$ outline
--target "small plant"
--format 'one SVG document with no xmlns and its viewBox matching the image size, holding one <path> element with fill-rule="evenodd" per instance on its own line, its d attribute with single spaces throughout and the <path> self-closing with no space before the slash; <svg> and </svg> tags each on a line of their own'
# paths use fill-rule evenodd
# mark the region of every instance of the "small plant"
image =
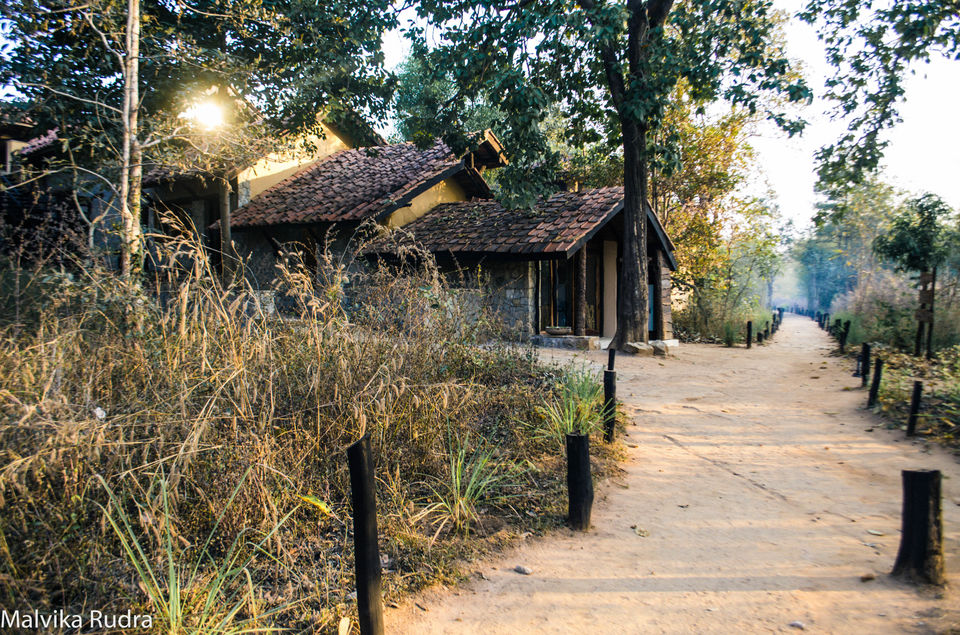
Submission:
<svg viewBox="0 0 960 635">
<path fill-rule="evenodd" d="M 562 378 L 557 395 L 553 400 L 544 402 L 537 410 L 548 426 L 545 436 L 555 438 L 561 445 L 566 434 L 589 435 L 599 427 L 604 418 L 603 389 L 596 375 L 584 368 L 566 370 Z"/>
<path fill-rule="evenodd" d="M 134 528 L 134 524 L 120 499 L 101 476 L 96 477 L 108 495 L 110 506 L 101 508 L 107 521 L 119 540 L 128 562 L 136 572 L 141 588 L 145 591 L 157 622 L 152 625 L 158 632 L 175 633 L 187 632 L 217 634 L 263 632 L 271 630 L 262 626 L 263 622 L 288 607 L 282 606 L 264 611 L 260 609 L 249 567 L 256 554 L 264 552 L 264 546 L 293 512 L 284 517 L 274 529 L 257 542 L 248 541 L 243 533 L 238 535 L 216 562 L 209 550 L 224 516 L 247 477 L 248 471 L 230 496 L 201 548 L 189 564 L 181 561 L 182 551 L 172 526 L 167 477 L 159 476 L 154 483 L 159 489 L 162 508 L 160 545 L 162 563 L 156 565 L 150 548 Z"/>
<path fill-rule="evenodd" d="M 736 341 L 737 337 L 737 329 L 732 322 L 726 321 L 723 326 L 723 342 L 726 347 L 732 347 Z"/>
<path fill-rule="evenodd" d="M 456 532 L 469 533 L 472 524 L 479 522 L 477 507 L 480 502 L 489 498 L 492 492 L 509 478 L 509 474 L 497 469 L 493 462 L 493 449 L 481 444 L 472 453 L 468 451 L 466 440 L 457 438 L 455 442 L 451 439 L 449 451 L 449 471 L 445 478 L 434 477 L 430 488 L 437 501 L 428 506 L 421 512 L 420 517 L 432 517 L 437 528 L 433 538 L 434 541 L 448 525 Z"/>
</svg>

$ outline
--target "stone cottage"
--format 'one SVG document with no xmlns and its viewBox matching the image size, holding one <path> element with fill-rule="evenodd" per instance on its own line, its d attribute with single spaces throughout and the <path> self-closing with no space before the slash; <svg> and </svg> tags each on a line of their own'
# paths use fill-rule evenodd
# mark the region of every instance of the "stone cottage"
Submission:
<svg viewBox="0 0 960 635">
<path fill-rule="evenodd" d="M 457 158 L 441 141 L 424 150 L 408 143 L 336 151 L 268 188 L 231 213 L 231 226 L 237 251 L 248 262 L 258 284 L 267 285 L 283 245 L 294 241 L 310 250 L 327 240 L 341 250 L 363 221 L 374 221 L 391 228 L 402 228 L 405 235 L 435 255 L 441 268 L 450 271 L 482 271 L 484 280 L 497 299 L 497 308 L 509 325 L 526 337 L 563 333 L 579 336 L 612 336 L 616 330 L 616 303 L 621 257 L 623 190 L 617 187 L 558 193 L 538 204 L 535 210 L 508 210 L 494 200 L 483 172 L 505 165 L 503 149 L 495 136 L 487 131 L 474 151 Z M 649 340 L 671 340 L 670 275 L 676 267 L 672 244 L 654 213 L 648 208 Z M 378 250 L 375 244 L 366 255 L 390 257 L 388 246 Z"/>
</svg>

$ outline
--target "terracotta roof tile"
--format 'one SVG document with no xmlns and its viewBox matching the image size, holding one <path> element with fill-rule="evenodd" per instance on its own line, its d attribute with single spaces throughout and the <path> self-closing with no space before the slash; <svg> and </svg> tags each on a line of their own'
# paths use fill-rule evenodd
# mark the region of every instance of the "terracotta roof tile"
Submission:
<svg viewBox="0 0 960 635">
<path fill-rule="evenodd" d="M 341 151 L 321 160 L 268 189 L 234 212 L 231 225 L 236 228 L 282 224 L 295 224 L 357 220 L 378 216 L 426 182 L 459 165 L 459 161 L 445 144 L 439 142 L 424 151 L 409 143 Z"/>
<path fill-rule="evenodd" d="M 619 186 L 575 192 L 560 192 L 539 203 L 533 211 L 506 209 L 496 201 L 486 200 L 441 204 L 423 216 L 403 227 L 421 246 L 433 252 L 472 253 L 545 253 L 568 252 L 584 238 L 600 227 L 622 208 L 623 190 Z M 387 242 L 372 245 L 371 252 L 390 251 Z"/>
</svg>

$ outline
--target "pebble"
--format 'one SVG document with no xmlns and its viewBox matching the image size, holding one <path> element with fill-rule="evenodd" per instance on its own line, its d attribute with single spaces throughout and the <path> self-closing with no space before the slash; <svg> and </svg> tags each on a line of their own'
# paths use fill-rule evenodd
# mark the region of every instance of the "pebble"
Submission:
<svg viewBox="0 0 960 635">
<path fill-rule="evenodd" d="M 793 621 L 788 624 L 789 627 L 795 628 L 801 630 L 805 630 L 805 626 L 803 622 L 799 621 Z"/>
<path fill-rule="evenodd" d="M 512 570 L 519 574 L 526 575 L 530 575 L 534 572 L 529 568 L 523 565 L 518 565 Z"/>
<path fill-rule="evenodd" d="M 862 582 L 866 582 L 871 581 L 876 579 L 876 577 L 874 573 L 866 573 L 860 576 L 861 583 Z"/>
</svg>

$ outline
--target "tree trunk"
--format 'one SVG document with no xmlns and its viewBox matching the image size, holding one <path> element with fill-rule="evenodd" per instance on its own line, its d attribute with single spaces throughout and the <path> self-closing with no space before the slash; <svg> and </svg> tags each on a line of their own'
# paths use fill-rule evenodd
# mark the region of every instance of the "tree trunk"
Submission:
<svg viewBox="0 0 960 635">
<path fill-rule="evenodd" d="M 648 338 L 648 302 L 646 241 L 646 228 L 644 204 L 646 197 L 648 168 L 645 149 L 646 131 L 635 122 L 622 118 L 624 154 L 624 198 L 622 242 L 623 246 L 623 258 L 619 291 L 617 298 L 617 330 L 611 345 L 621 350 L 629 342 L 646 342 Z"/>
<path fill-rule="evenodd" d="M 140 226 L 140 204 L 142 173 L 142 154 L 137 140 L 139 99 L 138 82 L 140 14 L 139 0 L 128 0 L 124 78 L 124 97 L 122 111 L 122 156 L 120 194 L 120 203 L 123 234 L 122 239 L 121 272 L 126 277 L 135 276 L 139 271 L 142 261 L 142 236 Z"/>
<path fill-rule="evenodd" d="M 221 254 L 221 272 L 223 284 L 228 287 L 233 281 L 234 273 L 236 269 L 236 257 L 233 249 L 232 236 L 230 200 L 231 188 L 229 180 L 225 175 L 219 191 L 219 213 L 221 240 L 220 250 Z"/>
</svg>

